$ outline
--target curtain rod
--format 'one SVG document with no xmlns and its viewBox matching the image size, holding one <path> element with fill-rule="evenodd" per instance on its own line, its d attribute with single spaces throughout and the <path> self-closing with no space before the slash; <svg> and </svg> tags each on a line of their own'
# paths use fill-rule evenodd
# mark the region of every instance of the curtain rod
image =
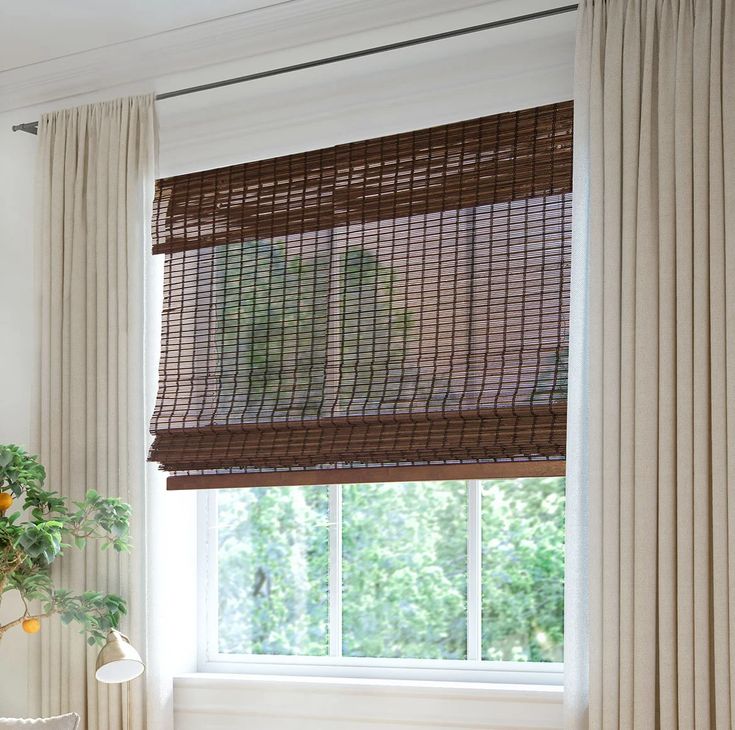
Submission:
<svg viewBox="0 0 735 730">
<path fill-rule="evenodd" d="M 456 37 L 501 27 L 553 16 L 577 10 L 578 4 L 571 4 L 541 11 L 452 30 L 342 54 L 256 73 L 166 92 L 156 95 L 156 100 L 163 100 L 223 87 L 280 75 L 390 51 Z M 13 125 L 11 130 L 37 134 L 38 121 Z"/>
</svg>

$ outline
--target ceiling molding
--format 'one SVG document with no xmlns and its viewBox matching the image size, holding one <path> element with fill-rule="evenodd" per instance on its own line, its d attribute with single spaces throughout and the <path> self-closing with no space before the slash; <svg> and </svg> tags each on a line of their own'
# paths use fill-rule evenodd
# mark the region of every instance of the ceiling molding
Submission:
<svg viewBox="0 0 735 730">
<path fill-rule="evenodd" d="M 241 61 L 276 52 L 345 37 L 367 31 L 394 26 L 446 13 L 450 10 L 452 14 L 473 8 L 505 5 L 499 0 L 401 0 L 294 0 L 263 7 L 239 14 L 0 72 L 0 112 L 36 106 L 123 85 L 137 84 L 140 91 L 165 91 L 169 88 L 158 88 L 161 77 L 220 64 Z M 519 5 L 550 6 L 546 0 L 525 0 Z"/>
</svg>

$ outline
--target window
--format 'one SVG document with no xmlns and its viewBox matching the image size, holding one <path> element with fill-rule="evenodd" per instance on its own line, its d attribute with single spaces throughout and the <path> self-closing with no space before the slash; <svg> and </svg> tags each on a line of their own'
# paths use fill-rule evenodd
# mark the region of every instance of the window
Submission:
<svg viewBox="0 0 735 730">
<path fill-rule="evenodd" d="M 524 681 L 550 682 L 558 679 L 563 653 L 563 584 L 564 478 L 545 478 L 355 484 L 344 485 L 212 490 L 203 496 L 202 550 L 206 587 L 202 609 L 201 658 L 202 670 L 259 669 L 366 675 L 486 679 L 503 675 L 521 675 Z"/>
<path fill-rule="evenodd" d="M 202 669 L 303 667 L 303 671 L 445 677 L 477 679 L 514 671 L 513 681 L 546 681 L 559 675 L 562 655 L 563 481 L 565 457 L 572 185 L 572 103 L 564 102 L 157 181 L 153 252 L 165 255 L 162 351 L 150 457 L 169 473 L 168 488 L 208 489 L 202 500 Z"/>
</svg>

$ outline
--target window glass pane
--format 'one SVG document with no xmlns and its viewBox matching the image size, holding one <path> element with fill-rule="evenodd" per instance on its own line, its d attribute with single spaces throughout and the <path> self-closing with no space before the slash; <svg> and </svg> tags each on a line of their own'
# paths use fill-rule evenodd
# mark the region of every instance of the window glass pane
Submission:
<svg viewBox="0 0 735 730">
<path fill-rule="evenodd" d="M 221 653 L 252 654 L 321 655 L 328 652 L 328 488 L 321 486 L 304 487 L 237 489 L 219 490 L 217 495 L 218 605 L 218 646 Z"/>
<path fill-rule="evenodd" d="M 406 658 L 461 659 L 466 657 L 467 510 L 467 487 L 464 481 L 345 485 L 343 489 L 343 652 L 345 656 Z"/>
<path fill-rule="evenodd" d="M 527 479 L 482 481 L 482 645 L 483 659 L 509 661 L 563 661 L 564 509 L 565 478 L 529 478 Z"/>
</svg>

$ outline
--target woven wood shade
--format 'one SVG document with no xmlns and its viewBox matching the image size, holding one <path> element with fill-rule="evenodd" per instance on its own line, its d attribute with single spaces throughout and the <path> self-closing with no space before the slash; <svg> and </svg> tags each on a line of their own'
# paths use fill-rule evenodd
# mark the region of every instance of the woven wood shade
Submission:
<svg viewBox="0 0 735 730">
<path fill-rule="evenodd" d="M 567 347 L 572 166 L 572 103 L 568 102 L 158 181 L 154 216 L 154 252 L 166 254 L 160 389 L 151 427 L 155 437 L 150 457 L 171 473 L 170 487 L 315 483 L 419 478 L 563 473 L 566 435 Z"/>
</svg>

